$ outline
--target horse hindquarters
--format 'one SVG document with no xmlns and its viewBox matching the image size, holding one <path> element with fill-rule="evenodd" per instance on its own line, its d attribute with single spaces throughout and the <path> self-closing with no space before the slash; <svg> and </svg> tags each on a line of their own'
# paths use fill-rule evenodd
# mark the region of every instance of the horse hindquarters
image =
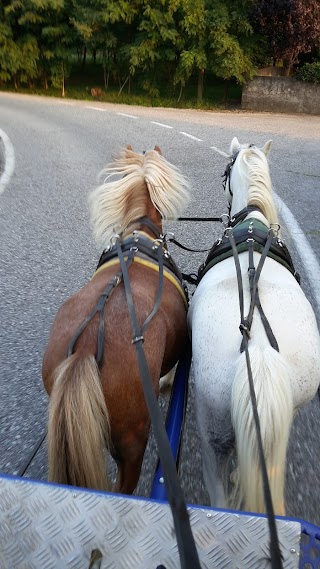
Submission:
<svg viewBox="0 0 320 569">
<path fill-rule="evenodd" d="M 110 490 L 104 450 L 110 446 L 110 433 L 109 416 L 101 387 L 99 372 L 94 356 L 86 356 L 80 357 L 74 353 L 57 368 L 50 398 L 48 432 L 49 480 L 53 482 L 97 489 Z"/>
<path fill-rule="evenodd" d="M 250 344 L 249 352 L 261 429 L 262 440 L 270 486 L 275 512 L 279 515 L 285 515 L 284 498 L 284 489 L 287 445 L 293 418 L 293 410 L 292 391 L 290 383 L 289 368 L 279 353 L 269 346 L 262 348 Z M 240 356 L 233 384 L 231 405 L 232 419 L 235 434 L 238 462 L 238 471 L 235 482 L 233 507 L 242 507 L 244 510 L 265 513 L 265 505 L 256 430 L 254 422 L 249 388 L 249 384 L 245 353 Z"/>
</svg>

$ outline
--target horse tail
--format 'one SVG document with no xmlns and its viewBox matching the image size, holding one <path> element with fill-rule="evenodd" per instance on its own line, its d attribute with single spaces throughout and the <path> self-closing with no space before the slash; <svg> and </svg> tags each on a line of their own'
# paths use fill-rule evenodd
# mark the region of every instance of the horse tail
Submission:
<svg viewBox="0 0 320 569">
<path fill-rule="evenodd" d="M 289 436 L 294 414 L 292 394 L 290 384 L 289 367 L 279 353 L 269 346 L 262 349 L 257 346 L 250 346 L 249 351 L 258 412 L 260 421 L 262 441 L 271 491 L 275 512 L 279 515 L 285 515 L 284 496 L 284 489 L 286 465 L 286 455 Z M 245 353 L 240 356 L 233 384 L 231 405 L 232 421 L 235 432 L 238 467 L 234 474 L 233 502 L 232 507 L 262 513 L 266 513 L 256 430 L 253 415 Z"/>
<path fill-rule="evenodd" d="M 94 356 L 80 356 L 75 354 L 63 361 L 56 371 L 52 391 L 50 396 L 48 430 L 49 481 L 59 483 L 102 490 L 110 490 L 106 461 L 105 448 L 109 449 L 111 440 L 109 415 L 105 402 L 98 368 Z"/>
</svg>

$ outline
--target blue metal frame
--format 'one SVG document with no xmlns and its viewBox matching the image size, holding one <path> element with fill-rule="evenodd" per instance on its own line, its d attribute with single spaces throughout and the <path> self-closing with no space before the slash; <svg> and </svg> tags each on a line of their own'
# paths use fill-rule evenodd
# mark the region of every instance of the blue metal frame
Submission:
<svg viewBox="0 0 320 569">
<path fill-rule="evenodd" d="M 184 418 L 188 392 L 188 380 L 191 361 L 191 347 L 189 344 L 185 354 L 180 360 L 177 367 L 169 405 L 166 423 L 166 428 L 173 456 L 177 464 L 178 463 L 181 440 L 183 429 Z M 157 467 L 154 477 L 150 497 L 156 500 L 167 501 L 167 496 L 165 486 L 163 480 L 163 472 L 159 461 Z"/>
<path fill-rule="evenodd" d="M 301 526 L 300 558 L 299 569 L 319 569 L 320 567 L 320 528 L 304 520 L 297 519 L 291 518 L 295 521 L 299 522 Z"/>
</svg>

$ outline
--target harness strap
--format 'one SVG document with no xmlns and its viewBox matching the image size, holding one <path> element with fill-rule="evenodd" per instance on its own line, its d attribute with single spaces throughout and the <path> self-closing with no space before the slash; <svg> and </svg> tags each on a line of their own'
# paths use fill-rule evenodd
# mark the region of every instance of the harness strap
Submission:
<svg viewBox="0 0 320 569">
<path fill-rule="evenodd" d="M 119 271 L 109 282 L 101 295 L 97 304 L 88 316 L 84 320 L 70 341 L 67 351 L 67 357 L 70 357 L 73 353 L 76 342 L 89 323 L 97 313 L 100 313 L 98 332 L 98 341 L 96 357 L 97 364 L 100 368 L 103 364 L 104 348 L 104 330 L 105 326 L 104 321 L 104 312 L 106 303 L 115 289 L 120 283 L 122 280 L 122 271 Z M 135 251 L 133 250 L 128 253 L 127 263 L 129 267 L 134 257 Z"/>
<path fill-rule="evenodd" d="M 233 216 L 230 220 L 230 227 L 234 227 L 242 221 L 244 221 L 247 216 L 251 213 L 255 211 L 257 211 L 262 214 L 262 210 L 259 207 L 255 205 L 250 205 L 252 206 L 247 206 L 239 212 Z"/>
<path fill-rule="evenodd" d="M 251 401 L 254 420 L 256 429 L 258 446 L 264 493 L 270 536 L 270 552 L 272 569 L 283 569 L 282 556 L 280 549 L 278 536 L 269 482 L 262 440 L 259 416 L 257 407 L 257 403 L 250 360 L 248 345 L 248 341 L 250 337 L 244 316 L 244 307 L 243 290 L 241 270 L 238 253 L 235 242 L 232 229 L 228 229 L 227 233 L 233 252 L 238 284 L 238 288 L 240 311 L 240 330 L 243 336 L 243 341 L 247 367 Z M 262 269 L 261 258 L 253 282 L 253 294 L 255 297 L 257 286 L 257 282 Z"/>
<path fill-rule="evenodd" d="M 182 244 L 174 238 L 167 238 L 168 241 L 173 243 L 180 248 L 186 251 L 193 252 L 206 252 L 210 251 L 211 248 L 197 249 L 190 248 Z"/>
<path fill-rule="evenodd" d="M 146 319 L 141 328 L 141 333 L 143 335 L 148 326 L 150 322 L 157 312 L 160 306 L 162 298 L 163 286 L 164 277 L 163 264 L 163 258 L 162 254 L 161 245 L 156 247 L 158 256 L 159 274 L 158 286 L 156 298 L 156 301 L 152 310 Z"/>
<path fill-rule="evenodd" d="M 271 229 L 265 246 L 259 262 L 258 268 L 256 271 L 254 264 L 254 259 L 253 255 L 254 249 L 254 240 L 251 238 L 248 239 L 249 266 L 248 270 L 249 276 L 250 290 L 251 300 L 249 312 L 247 317 L 245 320 L 246 326 L 250 334 L 253 319 L 254 307 L 257 307 L 267 336 L 271 346 L 277 351 L 279 352 L 278 344 L 268 320 L 261 305 L 258 288 L 258 282 L 264 262 L 271 244 L 274 235 Z M 244 340 L 242 340 L 240 350 L 241 354 L 244 350 Z"/>
<path fill-rule="evenodd" d="M 132 342 L 135 346 L 137 355 L 137 359 L 146 402 L 149 412 L 151 421 L 158 448 L 159 455 L 164 474 L 164 478 L 168 495 L 168 499 L 172 512 L 176 535 L 181 564 L 181 569 L 201 569 L 200 563 L 191 529 L 189 517 L 177 473 L 175 464 L 170 447 L 159 406 L 153 388 L 147 361 L 143 348 L 143 337 L 142 328 L 139 327 L 134 305 L 130 283 L 128 268 L 125 262 L 119 239 L 117 239 L 117 250 L 122 271 L 126 298 L 132 326 L 133 336 Z"/>
<path fill-rule="evenodd" d="M 156 238 L 160 238 L 161 237 L 161 233 L 159 229 L 147 216 L 143 216 L 143 217 L 137 219 L 136 222 L 137 222 L 148 227 L 154 234 Z"/>
</svg>

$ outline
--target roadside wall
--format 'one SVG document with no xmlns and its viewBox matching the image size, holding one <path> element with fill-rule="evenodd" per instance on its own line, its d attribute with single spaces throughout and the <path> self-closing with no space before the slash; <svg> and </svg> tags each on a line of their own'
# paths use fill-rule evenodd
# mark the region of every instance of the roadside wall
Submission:
<svg viewBox="0 0 320 569">
<path fill-rule="evenodd" d="M 320 84 L 300 81 L 290 77 L 277 77 L 257 76 L 243 87 L 242 98 L 242 108 L 247 110 L 266 111 L 289 113 L 302 113 L 314 115 L 320 115 Z"/>
</svg>

